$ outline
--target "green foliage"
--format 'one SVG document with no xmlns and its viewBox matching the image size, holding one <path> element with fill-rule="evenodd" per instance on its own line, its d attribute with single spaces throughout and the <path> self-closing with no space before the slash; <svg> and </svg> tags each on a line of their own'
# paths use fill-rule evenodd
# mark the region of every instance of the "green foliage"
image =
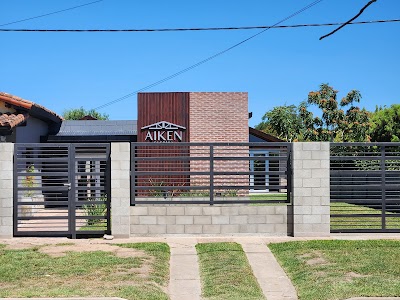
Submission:
<svg viewBox="0 0 400 300">
<path fill-rule="evenodd" d="M 107 208 L 106 204 L 86 204 L 82 206 L 87 216 L 93 216 L 102 217 L 106 216 Z M 92 226 L 103 222 L 103 220 L 101 219 L 87 219 L 87 224 L 88 226 Z M 106 202 L 107 200 L 107 196 L 104 196 L 98 199 L 94 198 L 87 199 L 89 200 L 87 201 L 101 201 Z"/>
<path fill-rule="evenodd" d="M 35 186 L 34 177 L 35 176 L 30 175 L 26 175 L 22 180 L 22 186 L 25 187 L 31 188 Z M 35 168 L 34 165 L 30 165 L 26 170 L 26 173 L 33 173 L 35 172 Z M 25 196 L 28 197 L 32 197 L 34 193 L 34 191 L 32 190 L 29 190 L 25 191 Z"/>
<path fill-rule="evenodd" d="M 291 142 L 299 138 L 302 126 L 302 122 L 300 117 L 297 112 L 297 109 L 295 105 L 284 105 L 275 107 L 270 111 L 267 112 L 262 118 L 262 122 L 256 126 L 256 129 L 264 131 L 277 137 L 285 140 Z"/>
<path fill-rule="evenodd" d="M 389 107 L 377 109 L 375 113 L 374 112 L 371 118 L 371 124 L 370 131 L 371 141 L 378 142 L 400 142 L 400 104 L 394 104 Z"/>
<path fill-rule="evenodd" d="M 355 102 L 360 102 L 361 96 L 360 92 L 356 90 L 350 91 L 338 104 L 337 97 L 338 91 L 334 89 L 327 84 L 321 84 L 319 90 L 310 92 L 307 101 L 302 102 L 297 108 L 295 105 L 285 106 L 278 106 L 269 111 L 263 116 L 262 121 L 256 128 L 269 133 L 287 141 L 332 141 L 361 142 L 368 141 L 369 119 L 369 112 L 354 105 Z M 319 111 L 315 117 L 311 109 L 314 105 Z"/>
<path fill-rule="evenodd" d="M 313 91 L 309 93 L 307 102 L 301 103 L 299 109 L 300 116 L 303 121 L 304 127 L 304 139 L 308 141 L 333 141 L 338 142 L 342 141 L 351 142 L 363 142 L 368 140 L 369 118 L 369 112 L 354 105 L 355 102 L 360 102 L 361 96 L 360 92 L 356 90 L 350 91 L 338 104 L 337 97 L 338 91 L 334 89 L 327 84 L 321 84 L 319 91 Z M 316 106 L 321 112 L 321 118 L 312 116 L 314 114 L 307 109 L 312 105 Z M 350 107 L 345 111 L 346 106 Z"/>
<path fill-rule="evenodd" d="M 109 119 L 109 115 L 104 113 L 103 114 L 98 112 L 93 109 L 87 110 L 82 107 L 79 107 L 81 108 L 65 110 L 63 113 L 63 118 L 67 120 L 79 120 L 86 116 L 91 116 L 99 120 L 107 120 Z"/>
</svg>

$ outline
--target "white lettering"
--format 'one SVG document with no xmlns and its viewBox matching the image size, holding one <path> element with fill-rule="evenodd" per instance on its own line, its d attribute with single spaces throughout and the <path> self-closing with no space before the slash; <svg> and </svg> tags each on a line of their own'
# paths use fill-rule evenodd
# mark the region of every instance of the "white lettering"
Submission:
<svg viewBox="0 0 400 300">
<path fill-rule="evenodd" d="M 153 138 L 149 130 L 146 135 L 145 140 L 148 140 L 153 141 Z"/>
<path fill-rule="evenodd" d="M 180 128 L 184 130 L 186 129 L 185 127 L 168 122 L 162 121 L 154 124 L 142 127 L 142 129 L 147 129 L 145 137 L 145 141 L 158 142 L 181 142 L 183 138 L 183 131 L 178 129 Z"/>
<path fill-rule="evenodd" d="M 167 131 L 167 139 L 168 141 L 172 141 L 173 140 L 172 133 L 174 132 L 170 131 Z"/>
<path fill-rule="evenodd" d="M 174 132 L 174 138 L 180 141 L 182 141 L 182 134 L 183 136 L 182 131 L 179 131 L 180 132 L 178 133 L 178 131 L 175 131 Z M 180 134 L 179 136 L 179 133 L 181 133 Z"/>
<path fill-rule="evenodd" d="M 158 131 L 157 134 L 158 132 L 157 139 L 158 141 L 162 141 L 160 140 L 166 141 L 165 136 L 164 138 L 165 131 Z"/>
</svg>

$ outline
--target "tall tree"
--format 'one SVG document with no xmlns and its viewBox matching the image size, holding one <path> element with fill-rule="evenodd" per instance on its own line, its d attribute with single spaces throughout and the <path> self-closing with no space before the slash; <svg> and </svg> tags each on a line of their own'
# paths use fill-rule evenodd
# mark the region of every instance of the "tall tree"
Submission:
<svg viewBox="0 0 400 300">
<path fill-rule="evenodd" d="M 79 120 L 86 116 L 90 116 L 96 119 L 101 120 L 107 120 L 109 119 L 109 115 L 104 113 L 103 114 L 98 112 L 93 109 L 87 110 L 82 107 L 75 109 L 64 110 L 63 115 L 64 119 L 69 120 Z"/>
<path fill-rule="evenodd" d="M 334 89 L 327 84 L 321 84 L 319 90 L 310 92 L 308 96 L 307 102 L 301 103 L 299 108 L 300 116 L 303 121 L 305 127 L 304 136 L 304 140 L 317 141 L 332 141 L 363 142 L 368 140 L 369 120 L 370 113 L 364 109 L 355 106 L 355 102 L 360 102 L 361 98 L 360 92 L 356 90 L 351 91 L 338 103 L 337 96 L 338 91 Z M 321 117 L 314 117 L 312 112 L 308 108 L 313 105 L 321 111 Z"/>
<path fill-rule="evenodd" d="M 297 108 L 295 105 L 275 107 L 264 115 L 261 123 L 256 128 L 270 133 L 288 141 L 347 141 L 351 142 L 362 141 L 367 141 L 369 138 L 368 134 L 369 124 L 369 112 L 353 104 L 360 101 L 361 95 L 359 91 L 355 90 L 350 91 L 339 103 L 337 100 L 337 91 L 327 84 L 321 84 L 319 90 L 310 92 L 307 101 L 302 102 Z M 313 106 L 318 109 L 315 117 L 312 111 L 314 111 Z"/>
<path fill-rule="evenodd" d="M 370 131 L 371 141 L 378 142 L 400 142 L 400 104 L 394 104 L 389 107 L 382 108 L 378 109 L 372 114 Z"/>
</svg>

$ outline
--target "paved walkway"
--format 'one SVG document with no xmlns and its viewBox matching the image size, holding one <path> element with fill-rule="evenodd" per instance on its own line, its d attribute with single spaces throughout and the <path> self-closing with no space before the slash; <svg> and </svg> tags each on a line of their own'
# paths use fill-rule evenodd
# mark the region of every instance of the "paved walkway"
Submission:
<svg viewBox="0 0 400 300">
<path fill-rule="evenodd" d="M 286 274 L 278 263 L 273 255 L 262 239 L 250 239 L 252 240 L 234 239 L 241 244 L 246 254 L 255 276 L 264 294 L 268 300 L 296 300 L 298 299 L 296 291 L 294 287 Z"/>
<path fill-rule="evenodd" d="M 298 300 L 296 291 L 286 274 L 280 266 L 270 251 L 266 246 L 266 240 L 256 237 L 232 238 L 182 238 L 166 239 L 171 248 L 171 257 L 170 286 L 169 288 L 171 300 L 183 300 L 187 299 L 194 300 L 201 299 L 201 287 L 198 262 L 195 247 L 196 243 L 213 242 L 236 242 L 241 244 L 247 256 L 256 278 L 264 294 L 268 300 Z"/>
<path fill-rule="evenodd" d="M 166 240 L 169 245 L 171 253 L 170 264 L 170 272 L 169 293 L 171 300 L 197 300 L 201 299 L 201 287 L 198 261 L 195 246 L 197 242 L 195 238 L 171 238 Z"/>
</svg>

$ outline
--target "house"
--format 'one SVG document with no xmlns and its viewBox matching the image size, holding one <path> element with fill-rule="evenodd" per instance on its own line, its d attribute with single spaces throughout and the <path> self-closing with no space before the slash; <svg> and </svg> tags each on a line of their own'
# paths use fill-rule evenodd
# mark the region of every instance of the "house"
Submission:
<svg viewBox="0 0 400 300">
<path fill-rule="evenodd" d="M 138 93 L 138 120 L 98 120 L 87 115 L 81 120 L 65 120 L 60 116 L 38 104 L 6 93 L 0 93 L 0 135 L 2 141 L 18 143 L 100 143 L 123 142 L 141 142 L 164 143 L 168 142 L 221 143 L 266 143 L 282 142 L 282 140 L 248 126 L 248 98 L 247 93 L 237 92 L 172 92 L 168 93 Z M 266 156 L 279 155 L 279 149 L 270 150 L 263 147 L 252 146 L 247 151 L 254 159 L 250 161 L 250 167 L 244 161 L 241 166 L 235 165 L 235 169 L 239 168 L 243 171 L 268 171 L 277 172 L 281 169 L 279 160 L 265 160 Z M 281 186 L 279 175 L 271 175 L 255 174 L 250 177 L 250 186 Z M 264 192 L 266 189 L 253 188 L 253 192 Z"/>
<path fill-rule="evenodd" d="M 13 95 L 2 92 L 0 92 L 0 142 L 27 143 L 40 143 L 42 139 L 49 135 L 58 132 L 63 120 L 63 118 L 54 112 L 40 105 Z"/>
</svg>

